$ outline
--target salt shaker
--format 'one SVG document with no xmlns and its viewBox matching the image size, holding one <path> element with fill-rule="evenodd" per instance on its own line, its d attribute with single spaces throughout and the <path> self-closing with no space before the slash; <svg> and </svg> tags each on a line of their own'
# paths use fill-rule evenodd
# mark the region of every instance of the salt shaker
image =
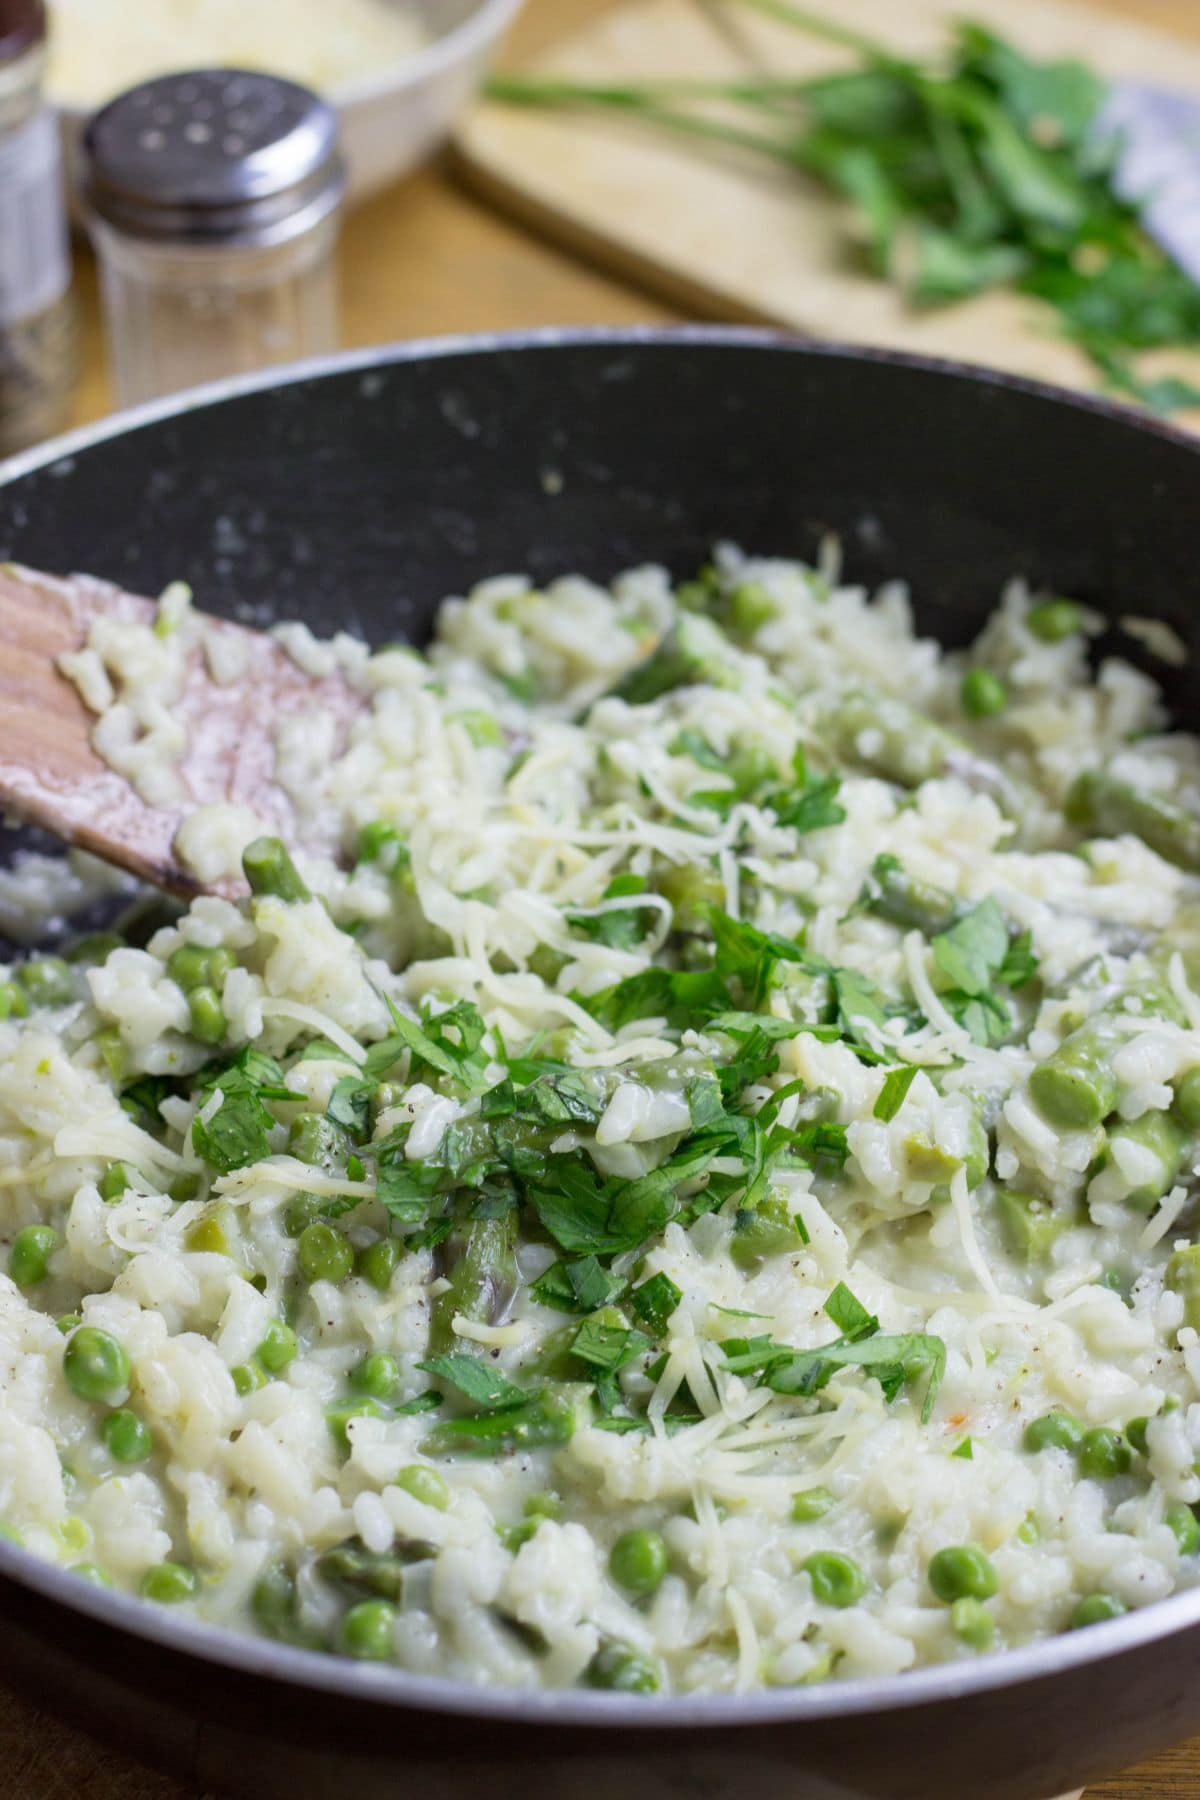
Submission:
<svg viewBox="0 0 1200 1800">
<path fill-rule="evenodd" d="M 130 404 L 211 379 L 332 350 L 338 345 L 334 248 L 345 181 L 333 109 L 304 87 L 269 75 L 232 70 L 207 70 L 162 77 L 134 88 L 108 104 L 91 120 L 84 138 L 84 196 L 88 228 L 97 253 L 117 404 Z"/>
<path fill-rule="evenodd" d="M 76 368 L 74 316 L 69 287 L 71 273 L 58 128 L 53 112 L 42 103 L 41 82 L 47 25 L 42 0 L 0 0 L 0 458 L 59 430 L 65 424 Z"/>
</svg>

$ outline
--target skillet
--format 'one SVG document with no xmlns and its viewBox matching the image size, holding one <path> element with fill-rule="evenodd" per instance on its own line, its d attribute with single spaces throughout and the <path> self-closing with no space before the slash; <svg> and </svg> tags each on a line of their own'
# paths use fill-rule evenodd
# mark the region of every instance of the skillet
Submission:
<svg viewBox="0 0 1200 1800">
<path fill-rule="evenodd" d="M 173 398 L 65 438 L 0 468 L 0 555 L 59 572 L 83 569 L 147 594 L 183 577 L 205 608 L 260 623 L 286 616 L 380 640 L 426 636 L 438 599 L 486 575 L 518 569 L 541 581 L 574 569 L 602 578 L 643 559 L 689 574 L 723 535 L 755 552 L 807 557 L 830 529 L 842 536 L 849 579 L 911 581 L 919 626 L 951 644 L 969 640 L 1012 573 L 1085 601 L 1115 621 L 1128 612 L 1168 621 L 1193 654 L 1185 668 L 1153 667 L 1181 725 L 1200 726 L 1199 442 L 1119 407 L 999 375 L 896 354 L 794 342 L 744 328 L 683 328 L 449 340 L 355 353 Z M 30 1694 L 206 1789 L 259 1800 L 421 1794 L 424 1800 L 571 1794 L 574 1800 L 615 1800 L 652 1783 L 661 1795 L 747 1800 L 1045 1800 L 1200 1727 L 1200 1588 L 1093 1629 L 1017 1651 L 892 1678 L 755 1694 L 650 1700 L 593 1693 L 484 1691 L 343 1662 L 181 1621 L 122 1596 L 105 1594 L 0 1542 L 0 1671 Z"/>
</svg>

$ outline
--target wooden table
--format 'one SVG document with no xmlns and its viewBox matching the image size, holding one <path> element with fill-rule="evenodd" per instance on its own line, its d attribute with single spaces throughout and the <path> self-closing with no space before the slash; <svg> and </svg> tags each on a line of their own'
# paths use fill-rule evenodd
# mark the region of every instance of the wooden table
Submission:
<svg viewBox="0 0 1200 1800">
<path fill-rule="evenodd" d="M 343 335 L 348 347 L 413 337 L 558 324 L 610 324 L 672 321 L 679 313 L 542 243 L 490 211 L 460 186 L 447 166 L 438 166 L 371 200 L 349 219 L 342 243 Z M 178 1784 L 36 1713 L 19 1698 L 0 1689 L 0 1792 L 24 1800 L 74 1800 L 85 1789 L 90 1800 L 198 1800 Z M 1089 1789 L 1086 1800 L 1197 1800 L 1200 1795 L 1200 1738 Z M 91 262 L 78 271 L 83 305 L 84 377 L 77 396 L 77 423 L 102 415 L 110 406 Z M 529 0 L 509 45 L 513 61 L 618 0 Z M 1200 0 L 1090 0 L 1106 9 L 1200 38 Z"/>
</svg>

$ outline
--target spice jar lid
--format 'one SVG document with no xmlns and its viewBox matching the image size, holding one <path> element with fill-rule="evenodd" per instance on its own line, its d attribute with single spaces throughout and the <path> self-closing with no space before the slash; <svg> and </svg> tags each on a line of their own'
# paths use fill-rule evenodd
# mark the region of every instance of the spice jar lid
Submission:
<svg viewBox="0 0 1200 1800">
<path fill-rule="evenodd" d="M 105 106 L 89 123 L 84 138 L 84 194 L 93 213 L 120 230 L 141 238 L 246 245 L 274 243 L 308 227 L 338 204 L 346 185 L 334 112 L 324 100 L 297 84 L 270 75 L 238 70 L 203 70 L 160 77 L 131 89 Z"/>
<path fill-rule="evenodd" d="M 46 18 L 43 0 L 0 0 L 0 66 L 13 61 L 46 37 Z"/>
</svg>

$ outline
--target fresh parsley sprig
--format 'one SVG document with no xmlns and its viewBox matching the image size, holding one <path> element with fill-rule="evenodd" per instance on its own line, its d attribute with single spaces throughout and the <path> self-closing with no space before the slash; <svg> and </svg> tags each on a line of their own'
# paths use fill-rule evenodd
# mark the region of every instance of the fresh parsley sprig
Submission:
<svg viewBox="0 0 1200 1800">
<path fill-rule="evenodd" d="M 998 286 L 1012 286 L 1054 309 L 1061 332 L 1079 347 L 1105 385 L 1162 412 L 1200 405 L 1200 388 L 1177 375 L 1142 369 L 1144 353 L 1193 346 L 1200 336 L 1200 290 L 1144 230 L 1136 207 L 1116 192 L 1116 144 L 1103 141 L 1096 127 L 1107 89 L 1097 75 L 1078 60 L 1036 61 L 982 24 L 958 23 L 941 58 L 917 62 L 830 18 L 782 0 L 724 0 L 725 6 L 752 8 L 853 54 L 856 66 L 811 80 L 756 75 L 734 80 L 591 83 L 523 75 L 496 75 L 488 85 L 493 98 L 526 106 L 606 108 L 658 131 L 771 160 L 838 193 L 851 209 L 855 247 L 867 270 L 899 287 L 913 307 L 941 307 Z"/>
</svg>

